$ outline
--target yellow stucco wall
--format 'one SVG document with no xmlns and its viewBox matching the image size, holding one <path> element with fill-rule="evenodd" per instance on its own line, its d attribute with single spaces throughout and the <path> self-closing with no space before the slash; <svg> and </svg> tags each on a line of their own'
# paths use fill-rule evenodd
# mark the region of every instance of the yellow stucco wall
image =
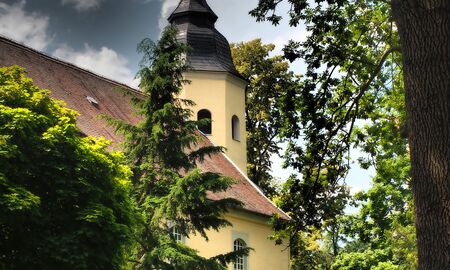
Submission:
<svg viewBox="0 0 450 270">
<path fill-rule="evenodd" d="M 228 73 L 193 71 L 185 74 L 185 79 L 192 82 L 184 86 L 179 98 L 189 99 L 197 103 L 192 109 L 196 118 L 198 110 L 207 109 L 212 113 L 212 134 L 208 136 L 215 145 L 227 147 L 226 154 L 241 171 L 246 173 L 247 158 L 246 151 L 245 106 L 245 92 L 246 82 Z M 274 241 L 267 239 L 272 232 L 269 223 L 269 218 L 252 213 L 232 209 L 225 217 L 233 226 L 222 228 L 219 232 L 213 231 L 208 232 L 209 243 L 197 234 L 185 239 L 185 243 L 190 247 L 199 251 L 201 256 L 210 257 L 229 252 L 233 250 L 233 243 L 237 238 L 244 240 L 248 246 L 254 249 L 246 259 L 247 266 L 246 270 L 289 270 L 289 250 L 284 246 L 276 246 Z M 232 118 L 234 114 L 240 119 L 240 141 L 232 139 Z M 233 270 L 233 265 L 229 265 L 229 269 Z"/>
<path fill-rule="evenodd" d="M 234 225 L 221 229 L 219 232 L 211 231 L 207 234 L 210 240 L 207 243 L 201 236 L 197 235 L 191 236 L 184 241 L 188 246 L 199 251 L 199 254 L 205 257 L 212 257 L 220 254 L 229 252 L 233 250 L 233 242 L 237 239 L 241 239 L 245 241 L 248 247 L 254 248 L 247 258 L 247 266 L 246 270 L 289 270 L 289 249 L 284 245 L 275 245 L 274 241 L 267 238 L 271 233 L 271 227 L 268 223 L 269 219 L 264 217 L 242 211 L 233 210 L 224 217 Z M 228 269 L 232 270 L 234 265 L 229 265 Z"/>
<path fill-rule="evenodd" d="M 246 173 L 247 158 L 246 151 L 245 109 L 245 90 L 246 82 L 230 74 L 217 72 L 190 72 L 185 74 L 185 79 L 192 82 L 184 86 L 183 90 L 179 97 L 192 100 L 197 104 L 192 108 L 195 118 L 198 111 L 202 109 L 206 109 L 210 111 L 212 115 L 212 134 L 208 136 L 215 145 L 222 146 L 227 148 L 226 154 L 241 170 L 242 172 Z M 234 114 L 240 119 L 240 139 L 238 142 L 232 138 L 232 118 Z"/>
</svg>

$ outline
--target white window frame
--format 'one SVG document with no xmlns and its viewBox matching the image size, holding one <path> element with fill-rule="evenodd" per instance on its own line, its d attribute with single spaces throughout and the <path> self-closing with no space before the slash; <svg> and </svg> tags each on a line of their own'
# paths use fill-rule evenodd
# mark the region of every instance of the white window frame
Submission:
<svg viewBox="0 0 450 270">
<path fill-rule="evenodd" d="M 246 270 L 248 269 L 247 256 L 243 256 L 245 255 L 238 257 L 236 261 L 233 264 L 233 270 Z M 240 238 L 236 238 L 233 242 L 233 251 L 236 251 L 247 247 L 247 242 Z"/>
<path fill-rule="evenodd" d="M 181 233 L 177 227 L 173 226 L 171 229 L 171 233 L 173 237 L 176 242 L 183 243 L 184 245 L 185 241 L 185 238 L 183 234 Z"/>
<path fill-rule="evenodd" d="M 177 242 L 184 244 L 186 244 L 186 239 L 187 237 L 181 233 L 179 229 L 175 226 L 175 222 L 171 221 L 166 221 L 167 227 L 172 238 Z"/>
</svg>

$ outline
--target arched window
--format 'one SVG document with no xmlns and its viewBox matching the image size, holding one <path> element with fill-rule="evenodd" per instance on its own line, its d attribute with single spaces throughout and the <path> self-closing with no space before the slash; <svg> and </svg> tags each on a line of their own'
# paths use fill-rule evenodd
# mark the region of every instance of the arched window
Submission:
<svg viewBox="0 0 450 270">
<path fill-rule="evenodd" d="M 240 122 L 239 118 L 235 115 L 233 115 L 232 120 L 232 138 L 235 140 L 239 141 L 240 139 Z"/>
<path fill-rule="evenodd" d="M 209 122 L 202 125 L 198 125 L 200 126 L 198 127 L 201 132 L 207 135 L 211 135 L 212 133 L 212 124 L 211 119 L 212 121 L 211 113 L 209 110 L 203 109 L 197 112 L 197 120 L 209 119 Z"/>
<path fill-rule="evenodd" d="M 247 268 L 246 264 L 246 260 L 245 256 L 239 256 L 236 260 L 234 264 L 234 270 L 246 270 Z M 234 250 L 235 251 L 241 250 L 245 248 L 246 248 L 246 243 L 241 239 L 236 239 L 233 244 Z"/>
</svg>

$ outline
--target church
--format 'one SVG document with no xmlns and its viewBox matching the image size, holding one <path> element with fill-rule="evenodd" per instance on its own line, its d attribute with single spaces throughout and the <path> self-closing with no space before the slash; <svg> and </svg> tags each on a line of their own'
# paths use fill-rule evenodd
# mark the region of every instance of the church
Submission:
<svg viewBox="0 0 450 270">
<path fill-rule="evenodd" d="M 212 231 L 208 233 L 209 242 L 199 236 L 183 237 L 179 236 L 178 240 L 195 249 L 204 257 L 210 257 L 244 247 L 250 247 L 254 249 L 248 256 L 241 258 L 227 268 L 235 270 L 288 270 L 290 264 L 289 249 L 286 243 L 278 245 L 268 237 L 272 234 L 269 220 L 274 214 L 288 221 L 290 217 L 274 205 L 246 175 L 247 158 L 246 151 L 245 104 L 245 89 L 248 83 L 236 70 L 232 58 L 228 41 L 215 27 L 218 17 L 211 9 L 205 0 L 182 0 L 167 20 L 179 29 L 178 39 L 192 47 L 192 52 L 186 57 L 192 69 L 183 76 L 192 83 L 184 86 L 181 98 L 193 100 L 196 104 L 192 109 L 198 119 L 211 119 L 210 124 L 200 128 L 202 135 L 201 144 L 223 146 L 227 149 L 225 153 L 212 156 L 199 165 L 202 170 L 219 173 L 233 178 L 236 182 L 228 191 L 218 194 L 209 194 L 209 199 L 235 198 L 243 203 L 241 209 L 230 209 L 225 218 L 233 225 L 223 229 L 219 232 Z M 77 125 L 85 135 L 105 138 L 113 142 L 115 147 L 124 139 L 98 115 L 107 115 L 136 124 L 140 120 L 134 115 L 129 96 L 125 97 L 113 88 L 126 87 L 132 95 L 143 96 L 140 91 L 121 84 L 112 79 L 103 77 L 89 71 L 52 57 L 4 37 L 0 37 L 0 66 L 18 65 L 24 68 L 37 86 L 51 90 L 52 97 L 65 102 L 69 108 L 78 111 Z"/>
</svg>

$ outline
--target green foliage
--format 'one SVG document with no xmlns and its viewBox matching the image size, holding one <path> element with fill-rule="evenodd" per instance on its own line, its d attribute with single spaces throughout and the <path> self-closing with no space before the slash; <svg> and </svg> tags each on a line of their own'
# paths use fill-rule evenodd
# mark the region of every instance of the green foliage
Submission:
<svg viewBox="0 0 450 270">
<path fill-rule="evenodd" d="M 414 229 L 412 195 L 410 188 L 410 164 L 407 140 L 403 79 L 398 35 L 392 19 L 390 3 L 376 0 L 354 1 L 326 1 L 284 0 L 290 5 L 289 20 L 291 26 L 305 25 L 309 35 L 304 42 L 290 41 L 284 49 L 285 57 L 291 61 L 300 59 L 306 63 L 307 70 L 302 79 L 301 99 L 295 104 L 302 123 L 295 132 L 287 135 L 291 140 L 285 156 L 287 165 L 297 170 L 302 177 L 291 177 L 285 188 L 285 194 L 281 199 L 283 208 L 297 221 L 290 229 L 297 231 L 307 231 L 310 224 L 328 230 L 330 222 L 338 225 L 337 236 L 345 240 L 344 248 L 335 248 L 336 261 L 333 269 L 417 269 L 417 259 Z M 345 191 L 340 184 L 345 177 L 350 164 L 346 153 L 353 147 L 358 147 L 368 155 L 359 161 L 363 168 L 376 167 L 372 188 L 367 192 L 355 195 L 353 203 L 361 208 L 357 215 L 342 216 L 342 198 L 346 198 Z M 267 20 L 276 25 L 282 18 L 275 10 L 282 1 L 262 0 L 251 13 L 260 21 Z"/>
<path fill-rule="evenodd" d="M 283 142 L 283 134 L 285 129 L 289 129 L 296 125 L 294 100 L 298 98 L 297 93 L 298 84 L 294 75 L 289 69 L 289 64 L 280 56 L 268 56 L 276 48 L 273 44 L 262 45 L 260 38 L 244 43 L 231 44 L 231 50 L 235 66 L 240 74 L 248 80 L 249 84 L 246 89 L 246 115 L 248 174 L 250 179 L 262 189 L 269 196 L 275 195 L 276 189 L 271 173 L 271 156 L 281 151 L 279 144 Z"/>
<path fill-rule="evenodd" d="M 413 203 L 412 193 L 409 186 L 410 180 L 410 169 L 409 152 L 405 131 L 406 116 L 401 74 L 397 73 L 392 88 L 386 90 L 389 95 L 380 99 L 379 106 L 370 114 L 371 123 L 362 128 L 356 130 L 354 140 L 369 156 L 369 158 L 359 160 L 363 166 L 375 166 L 376 174 L 373 180 L 373 186 L 367 191 L 355 195 L 355 203 L 360 209 L 359 215 L 345 217 L 343 221 L 344 227 L 343 233 L 352 240 L 349 246 L 367 246 L 373 249 L 381 249 L 390 255 L 379 261 L 396 265 L 397 269 L 417 269 L 417 247 L 414 224 Z M 362 248 L 354 250 L 361 252 Z M 346 252 L 341 253 L 344 257 Z"/>
<path fill-rule="evenodd" d="M 344 253 L 338 256 L 331 269 L 334 270 L 391 270 L 399 270 L 400 268 L 390 262 L 386 262 L 386 259 L 390 257 L 389 251 L 381 250 L 373 250 L 369 249 L 361 252 Z"/>
<path fill-rule="evenodd" d="M 294 253 L 291 258 L 292 270 L 309 270 L 330 269 L 332 263 L 334 258 L 329 249 L 324 245 L 327 241 L 326 236 L 319 230 L 312 228 L 307 232 L 299 232 L 299 236 L 294 238 L 295 242 L 295 247 L 293 246 L 291 247 Z"/>
<path fill-rule="evenodd" d="M 136 245 L 132 255 L 132 269 L 184 269 L 188 270 L 203 269 L 226 269 L 226 265 L 242 253 L 248 253 L 248 248 L 236 253 L 224 254 L 208 259 L 199 256 L 195 250 L 175 241 L 171 232 L 174 227 L 185 237 L 198 233 L 207 239 L 206 230 L 218 230 L 231 224 L 222 217 L 226 210 L 241 205 L 235 200 L 227 199 L 215 201 L 208 200 L 207 196 L 208 192 L 223 192 L 231 186 L 233 180 L 214 173 L 202 172 L 197 168 L 197 162 L 201 162 L 205 156 L 217 154 L 224 150 L 220 147 L 201 147 L 198 142 L 203 139 L 197 129 L 199 122 L 191 120 L 192 112 L 188 107 L 193 105 L 193 101 L 178 99 L 183 84 L 189 83 L 183 79 L 183 72 L 189 70 L 184 57 L 189 51 L 187 46 L 178 42 L 176 38 L 177 29 L 170 25 L 162 34 L 161 40 L 156 44 L 147 39 L 140 43 L 139 50 L 144 56 L 138 76 L 141 80 L 140 87 L 146 98 L 134 98 L 134 104 L 142 120 L 136 125 L 112 119 L 110 121 L 125 138 L 125 149 L 127 158 L 133 169 L 133 197 L 136 202 L 140 216 L 139 227 L 135 233 Z"/>
<path fill-rule="evenodd" d="M 365 167 L 373 166 L 376 170 L 372 186 L 367 192 L 361 192 L 354 195 L 352 205 L 359 207 L 359 213 L 352 215 L 343 215 L 331 222 L 326 222 L 322 229 L 323 236 L 314 240 L 315 244 L 324 243 L 318 251 L 306 253 L 308 249 L 301 246 L 296 247 L 299 253 L 294 256 L 294 266 L 315 269 L 330 269 L 318 265 L 328 261 L 318 256 L 325 251 L 332 255 L 333 269 L 391 269 L 412 270 L 418 268 L 416 235 L 415 234 L 412 194 L 409 187 L 410 179 L 410 169 L 409 154 L 404 125 L 406 119 L 402 85 L 395 83 L 390 88 L 386 89 L 387 95 L 380 99 L 379 105 L 370 115 L 370 119 L 365 126 L 356 130 L 353 140 L 369 157 L 360 159 L 361 165 Z M 402 80 L 400 72 L 395 74 L 394 83 Z M 313 255 L 316 260 L 309 260 Z"/>
<path fill-rule="evenodd" d="M 368 191 L 355 194 L 352 204 L 360 208 L 358 214 L 342 216 L 336 219 L 337 230 L 333 230 L 332 223 L 326 223 L 323 230 L 325 235 L 323 242 L 327 238 L 334 238 L 337 231 L 338 239 L 331 242 L 340 242 L 337 248 L 337 252 L 331 252 L 333 247 L 328 247 L 329 252 L 335 254 L 333 269 L 391 269 L 412 270 L 418 268 L 417 255 L 417 247 L 414 223 L 412 196 L 409 186 L 410 178 L 410 167 L 408 146 L 405 136 L 404 128 L 405 118 L 405 102 L 403 96 L 403 88 L 401 84 L 401 73 L 396 73 L 393 86 L 386 90 L 389 95 L 380 99 L 379 105 L 370 115 L 370 120 L 364 127 L 356 129 L 353 141 L 369 156 L 360 160 L 361 165 L 365 167 L 374 166 L 376 170 L 372 186 Z M 300 254 L 298 259 L 303 259 L 304 255 Z M 303 264 L 317 266 L 318 262 L 311 264 Z"/>
<path fill-rule="evenodd" d="M 304 42 L 290 41 L 284 49 L 285 57 L 290 60 L 302 59 L 308 68 L 301 81 L 301 88 L 295 105 L 300 123 L 285 134 L 290 140 L 285 156 L 286 165 L 296 170 L 298 175 L 292 178 L 289 185 L 289 192 L 284 201 L 286 207 L 297 222 L 297 230 L 303 230 L 309 226 L 320 226 L 323 222 L 340 214 L 343 208 L 331 206 L 339 204 L 347 189 L 341 187 L 349 167 L 347 152 L 351 147 L 351 137 L 358 121 L 370 118 L 369 114 L 374 110 L 385 89 L 391 82 L 390 70 L 400 61 L 398 54 L 392 54 L 397 51 L 398 39 L 389 11 L 389 3 L 369 0 L 365 1 L 302 1 L 286 0 L 292 6 L 289 13 L 290 25 L 295 26 L 303 23 L 308 31 L 308 36 Z M 259 20 L 267 20 L 277 25 L 281 17 L 275 13 L 277 5 L 284 1 L 261 0 L 251 14 Z"/>
<path fill-rule="evenodd" d="M 80 137 L 81 132 L 75 126 L 76 112 L 65 108 L 63 103 L 50 98 L 49 91 L 40 89 L 34 85 L 31 79 L 27 78 L 24 70 L 18 67 L 0 68 L 0 269 L 122 269 L 126 246 L 129 243 L 133 210 L 129 195 L 131 170 L 123 163 L 123 154 L 107 151 L 108 142 L 90 137 Z"/>
</svg>

